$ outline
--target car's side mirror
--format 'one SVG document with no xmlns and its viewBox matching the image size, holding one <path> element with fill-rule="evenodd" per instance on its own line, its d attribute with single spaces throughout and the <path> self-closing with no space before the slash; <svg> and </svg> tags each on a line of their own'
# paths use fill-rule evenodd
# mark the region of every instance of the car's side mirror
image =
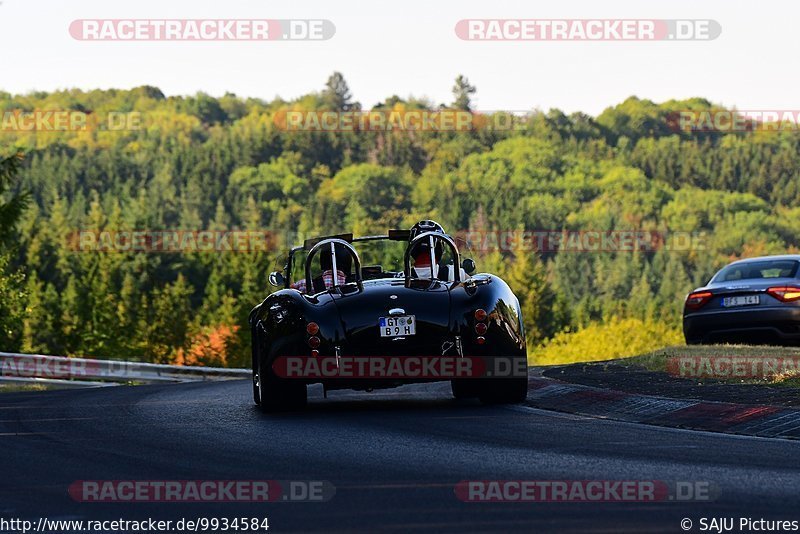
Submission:
<svg viewBox="0 0 800 534">
<path fill-rule="evenodd" d="M 476 266 L 475 261 L 470 258 L 465 258 L 462 262 L 461 266 L 466 273 L 471 275 L 471 274 L 475 272 L 476 268 Z"/>
<path fill-rule="evenodd" d="M 269 282 L 272 286 L 279 287 L 283 287 L 285 284 L 285 279 L 280 271 L 274 271 L 269 276 Z"/>
</svg>

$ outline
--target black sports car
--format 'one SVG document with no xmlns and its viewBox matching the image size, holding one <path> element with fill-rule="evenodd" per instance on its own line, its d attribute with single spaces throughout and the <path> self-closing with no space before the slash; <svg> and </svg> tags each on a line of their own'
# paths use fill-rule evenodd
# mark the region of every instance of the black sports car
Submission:
<svg viewBox="0 0 800 534">
<path fill-rule="evenodd" d="M 265 411 L 293 409 L 306 405 L 306 384 L 322 383 L 326 391 L 334 389 L 372 390 L 416 382 L 450 380 L 455 398 L 476 397 L 487 403 L 511 403 L 524 401 L 527 391 L 526 342 L 518 299 L 503 280 L 491 274 L 468 274 L 476 269 L 472 259 L 462 260 L 455 240 L 436 227 L 431 231 L 393 230 L 384 235 L 354 238 L 352 234 L 315 238 L 291 249 L 282 261 L 283 269 L 270 274 L 270 283 L 279 288 L 251 311 L 253 388 L 254 400 Z M 362 255 L 383 263 L 364 265 Z"/>
<path fill-rule="evenodd" d="M 733 262 L 715 274 L 707 285 L 696 289 L 686 297 L 683 318 L 684 336 L 688 344 L 727 342 L 786 344 L 800 342 L 800 279 L 799 275 L 800 255 L 783 255 L 752 258 Z"/>
</svg>

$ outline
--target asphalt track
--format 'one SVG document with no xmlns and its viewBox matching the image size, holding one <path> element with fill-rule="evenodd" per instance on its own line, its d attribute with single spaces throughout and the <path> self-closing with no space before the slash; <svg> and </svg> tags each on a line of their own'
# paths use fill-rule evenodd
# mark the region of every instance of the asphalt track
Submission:
<svg viewBox="0 0 800 534">
<path fill-rule="evenodd" d="M 638 425 L 518 407 L 483 406 L 477 403 L 451 400 L 448 384 L 424 384 L 372 393 L 333 392 L 325 400 L 319 387 L 310 387 L 309 409 L 301 413 L 264 415 L 252 405 L 248 381 L 100 388 L 0 395 L 0 518 L 122 519 L 256 516 L 269 518 L 270 532 L 298 531 L 353 532 L 426 529 L 434 531 L 556 532 L 575 531 L 616 532 L 681 532 L 680 519 L 691 518 L 698 533 L 700 517 L 800 520 L 800 443 Z M 76 480 L 234 480 L 325 480 L 336 486 L 336 495 L 327 502 L 224 503 L 83 503 L 72 500 L 66 490 Z M 721 493 L 713 502 L 587 503 L 467 503 L 455 498 L 454 485 L 460 480 L 622 480 L 711 481 Z"/>
</svg>

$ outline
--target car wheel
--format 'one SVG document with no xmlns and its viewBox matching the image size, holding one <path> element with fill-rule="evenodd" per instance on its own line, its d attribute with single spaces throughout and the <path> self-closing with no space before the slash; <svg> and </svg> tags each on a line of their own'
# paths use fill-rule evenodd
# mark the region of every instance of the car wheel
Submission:
<svg viewBox="0 0 800 534">
<path fill-rule="evenodd" d="M 298 380 L 283 379 L 275 376 L 271 369 L 261 365 L 260 368 L 258 384 L 261 411 L 269 413 L 274 412 L 299 410 L 305 407 L 307 403 L 307 388 L 306 384 Z"/>
<path fill-rule="evenodd" d="M 253 371 L 253 396 L 255 404 L 259 406 L 261 405 L 259 377 L 258 372 Z"/>
<path fill-rule="evenodd" d="M 469 399 L 478 397 L 480 392 L 478 387 L 477 381 L 473 379 L 455 379 L 451 381 L 451 385 L 452 393 L 455 399 Z"/>
<path fill-rule="evenodd" d="M 527 377 L 514 377 L 508 378 L 487 379 L 481 386 L 479 396 L 482 403 L 487 404 L 515 404 L 523 402 L 527 398 L 528 384 Z"/>
<path fill-rule="evenodd" d="M 259 364 L 259 347 L 255 327 L 251 331 L 251 344 L 252 350 L 251 354 L 252 364 L 252 379 L 253 397 L 255 404 L 260 406 L 261 400 L 259 385 L 259 372 L 258 368 Z"/>
</svg>

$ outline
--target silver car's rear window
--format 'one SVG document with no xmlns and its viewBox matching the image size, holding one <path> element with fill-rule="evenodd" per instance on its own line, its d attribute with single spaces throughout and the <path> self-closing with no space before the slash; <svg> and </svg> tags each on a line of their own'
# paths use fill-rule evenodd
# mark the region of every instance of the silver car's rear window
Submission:
<svg viewBox="0 0 800 534">
<path fill-rule="evenodd" d="M 763 260 L 765 261 L 749 262 L 729 265 L 723 269 L 712 279 L 711 283 L 744 280 L 778 278 L 790 278 L 796 276 L 800 262 L 793 260 Z"/>
</svg>

